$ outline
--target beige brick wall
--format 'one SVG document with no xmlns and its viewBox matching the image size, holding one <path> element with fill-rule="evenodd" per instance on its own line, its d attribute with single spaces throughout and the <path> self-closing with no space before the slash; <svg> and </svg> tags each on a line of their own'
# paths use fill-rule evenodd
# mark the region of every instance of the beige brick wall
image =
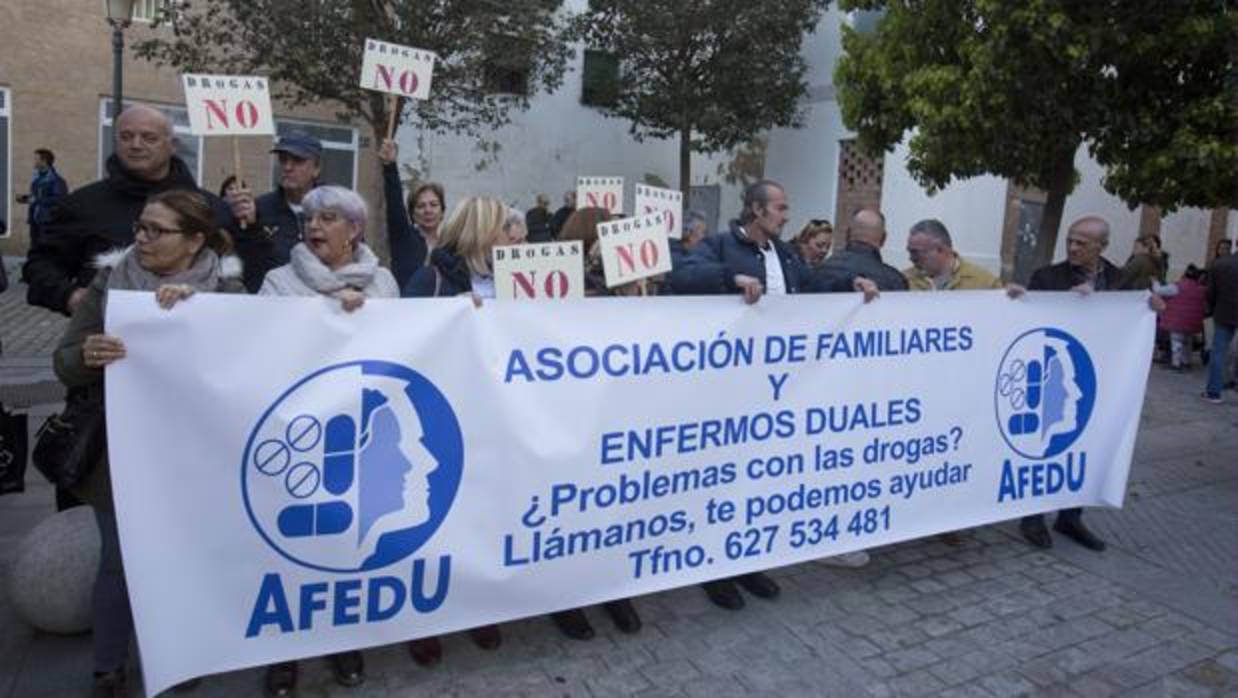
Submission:
<svg viewBox="0 0 1238 698">
<path fill-rule="evenodd" d="M 56 152 L 56 165 L 72 189 L 95 180 L 99 171 L 99 100 L 112 94 L 111 28 L 106 24 L 103 3 L 96 0 L 1 0 L 0 9 L 0 86 L 9 89 L 11 134 L 10 236 L 0 239 L 0 254 L 24 255 L 28 245 L 25 207 L 14 202 L 13 197 L 27 190 L 34 148 L 47 147 Z M 148 24 L 136 23 L 125 32 L 124 99 L 183 105 L 183 97 L 177 72 L 136 59 L 130 50 L 134 42 L 152 32 Z M 381 182 L 369 126 L 360 122 L 347 125 L 358 128 L 357 188 L 376 213 L 381 212 Z M 230 138 L 207 139 L 203 151 L 203 186 L 214 191 L 233 167 Z M 242 139 L 243 165 L 247 178 L 260 192 L 269 188 L 269 139 L 251 137 Z M 276 104 L 276 117 L 333 124 L 335 108 L 325 103 L 319 107 L 290 110 Z"/>
</svg>

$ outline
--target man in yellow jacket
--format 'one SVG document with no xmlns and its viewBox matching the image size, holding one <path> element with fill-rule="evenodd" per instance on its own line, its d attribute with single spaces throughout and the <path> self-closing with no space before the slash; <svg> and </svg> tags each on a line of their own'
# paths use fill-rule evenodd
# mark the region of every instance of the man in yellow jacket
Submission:
<svg viewBox="0 0 1238 698">
<path fill-rule="evenodd" d="M 943 223 L 934 219 L 927 219 L 918 222 L 910 229 L 907 246 L 909 256 L 914 266 L 903 271 L 911 291 L 941 290 L 1000 289 L 1002 285 L 999 279 L 986 270 L 962 258 L 953 250 L 951 237 Z"/>
</svg>

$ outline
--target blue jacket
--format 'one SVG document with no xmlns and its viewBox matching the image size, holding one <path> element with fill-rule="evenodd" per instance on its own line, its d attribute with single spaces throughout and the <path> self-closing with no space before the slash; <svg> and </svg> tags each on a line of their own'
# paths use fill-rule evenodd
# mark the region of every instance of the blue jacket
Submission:
<svg viewBox="0 0 1238 698">
<path fill-rule="evenodd" d="M 732 220 L 728 230 L 706 238 L 696 245 L 691 252 L 679 255 L 672 254 L 673 267 L 668 279 L 668 292 L 678 295 L 713 295 L 741 292 L 734 284 L 734 276 L 741 274 L 757 278 L 764 286 L 766 279 L 764 255 L 768 253 L 762 250 L 746 236 L 738 221 Z M 772 248 L 778 256 L 788 294 L 801 292 L 806 272 L 790 245 L 778 239 L 771 239 Z"/>
<path fill-rule="evenodd" d="M 303 240 L 305 223 L 302 219 L 289 205 L 281 187 L 255 198 L 256 215 L 257 221 L 251 229 L 255 228 L 273 243 L 273 266 L 277 267 L 289 263 L 292 248 Z"/>
<path fill-rule="evenodd" d="M 419 267 L 402 287 L 401 297 L 446 297 L 455 296 L 472 290 L 471 282 L 472 278 L 471 271 L 463 258 L 443 248 L 437 248 L 431 251 L 429 265 Z"/>
<path fill-rule="evenodd" d="M 416 271 L 424 267 L 427 255 L 427 246 L 424 238 L 415 225 L 410 220 L 403 198 L 403 190 L 396 165 L 392 163 L 383 165 L 382 170 L 388 242 L 391 258 L 391 271 L 398 285 L 403 289 Z"/>
<path fill-rule="evenodd" d="M 45 171 L 36 173 L 32 180 L 30 190 L 30 202 L 28 210 L 27 223 L 32 224 L 44 224 L 50 221 L 51 208 L 57 201 L 68 194 L 68 189 L 65 180 L 55 171 L 54 167 L 50 167 Z"/>
</svg>

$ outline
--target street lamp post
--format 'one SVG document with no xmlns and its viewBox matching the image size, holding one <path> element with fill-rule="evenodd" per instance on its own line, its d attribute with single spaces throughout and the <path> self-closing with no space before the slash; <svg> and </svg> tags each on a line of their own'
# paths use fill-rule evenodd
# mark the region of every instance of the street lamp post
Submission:
<svg viewBox="0 0 1238 698">
<path fill-rule="evenodd" d="M 113 77 L 112 114 L 114 127 L 122 108 L 122 64 L 124 45 L 123 31 L 131 24 L 134 0 L 104 0 L 107 14 L 107 22 L 112 28 L 113 68 Z"/>
</svg>

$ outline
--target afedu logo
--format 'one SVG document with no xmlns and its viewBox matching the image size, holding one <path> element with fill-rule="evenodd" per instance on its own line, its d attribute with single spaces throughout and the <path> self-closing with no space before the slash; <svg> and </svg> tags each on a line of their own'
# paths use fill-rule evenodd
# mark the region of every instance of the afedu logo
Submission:
<svg viewBox="0 0 1238 698">
<path fill-rule="evenodd" d="M 259 535 L 280 555 L 299 566 L 326 572 L 354 573 L 378 569 L 403 560 L 422 547 L 446 519 L 460 485 L 463 462 L 463 442 L 457 418 L 443 394 L 419 373 L 401 365 L 380 361 L 357 361 L 326 367 L 300 380 L 275 400 L 255 426 L 246 445 L 241 478 L 246 510 Z"/>
<path fill-rule="evenodd" d="M 1055 328 L 1037 328 L 1016 338 L 1004 355 L 998 370 L 995 391 L 995 407 L 999 429 L 1009 447 L 1025 458 L 1039 461 L 1059 455 L 1076 442 L 1086 427 L 1095 406 L 1097 388 L 1095 368 L 1085 347 L 1070 334 Z"/>
</svg>

